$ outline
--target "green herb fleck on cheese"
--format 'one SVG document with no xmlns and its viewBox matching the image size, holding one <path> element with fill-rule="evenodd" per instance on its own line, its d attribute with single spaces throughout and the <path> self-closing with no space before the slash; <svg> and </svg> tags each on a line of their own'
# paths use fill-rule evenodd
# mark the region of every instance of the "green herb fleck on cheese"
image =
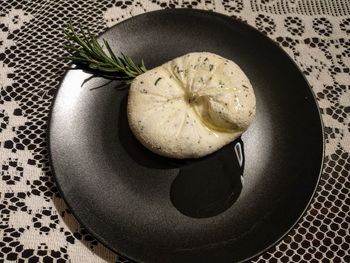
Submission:
<svg viewBox="0 0 350 263">
<path fill-rule="evenodd" d="M 155 81 L 154 85 L 156 86 L 158 83 L 162 78 L 160 77 Z"/>
</svg>

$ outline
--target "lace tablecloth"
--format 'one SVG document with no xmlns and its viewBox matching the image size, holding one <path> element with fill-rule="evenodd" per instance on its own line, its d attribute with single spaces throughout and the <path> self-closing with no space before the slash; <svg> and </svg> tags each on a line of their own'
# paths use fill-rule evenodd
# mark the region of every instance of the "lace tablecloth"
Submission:
<svg viewBox="0 0 350 263">
<path fill-rule="evenodd" d="M 0 262 L 128 262 L 97 242 L 74 218 L 59 195 L 49 167 L 46 137 L 46 123 L 52 99 L 67 64 L 56 57 L 64 54 L 62 29 L 70 18 L 87 26 L 96 34 L 131 16 L 157 9 L 183 7 L 212 10 L 242 19 L 266 34 L 281 45 L 297 63 L 306 76 L 316 95 L 325 126 L 326 148 L 325 164 L 315 198 L 297 227 L 277 245 L 253 261 L 256 262 L 350 262 L 349 250 L 350 236 L 349 198 L 350 140 L 350 2 L 346 0 L 203 0 L 184 1 L 146 0 L 140 1 L 120 0 L 0 0 L 0 185 Z"/>
</svg>

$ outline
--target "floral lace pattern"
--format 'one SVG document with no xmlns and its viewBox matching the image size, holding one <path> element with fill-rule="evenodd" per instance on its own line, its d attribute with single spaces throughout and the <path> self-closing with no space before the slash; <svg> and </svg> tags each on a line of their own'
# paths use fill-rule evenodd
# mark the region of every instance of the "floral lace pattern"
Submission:
<svg viewBox="0 0 350 263">
<path fill-rule="evenodd" d="M 286 1 L 282 0 L 196 0 L 192 1 L 176 0 L 103 0 L 99 1 L 65 0 L 25 1 L 7 0 L 2 2 L 0 12 L 0 217 L 0 262 L 129 262 L 98 243 L 74 218 L 58 193 L 49 167 L 46 136 L 46 123 L 51 103 L 67 64 L 56 57 L 65 54 L 62 41 L 62 28 L 69 18 L 87 25 L 96 34 L 129 17 L 155 9 L 184 7 L 211 10 L 239 18 L 260 30 L 279 43 L 296 62 L 307 78 L 316 96 L 325 126 L 326 152 L 324 167 L 316 195 L 310 207 L 296 228 L 277 245 L 259 257 L 253 262 L 318 262 L 323 259 L 329 262 L 350 262 L 349 250 L 350 164 L 350 5 L 347 1 L 297 0 Z"/>
</svg>

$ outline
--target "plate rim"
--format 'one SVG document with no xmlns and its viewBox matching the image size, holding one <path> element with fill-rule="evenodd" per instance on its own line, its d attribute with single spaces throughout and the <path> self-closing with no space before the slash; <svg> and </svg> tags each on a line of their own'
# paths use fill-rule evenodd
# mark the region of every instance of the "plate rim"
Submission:
<svg viewBox="0 0 350 263">
<path fill-rule="evenodd" d="M 311 195 L 303 210 L 292 225 L 277 239 L 265 248 L 247 258 L 235 262 L 237 263 L 241 263 L 250 261 L 256 259 L 260 256 L 279 243 L 298 225 L 308 210 L 312 202 L 314 201 L 318 186 L 324 169 L 325 149 L 325 138 L 324 125 L 320 108 L 317 102 L 317 97 L 308 80 L 292 57 L 274 40 L 269 37 L 265 34 L 243 20 L 236 16 L 230 16 L 226 14 L 210 10 L 186 8 L 173 8 L 171 9 L 159 9 L 142 13 L 128 18 L 108 28 L 98 35 L 96 39 L 100 39 L 103 35 L 111 30 L 115 27 L 125 23 L 135 18 L 157 13 L 174 13 L 178 12 L 183 13 L 187 12 L 200 13 L 233 20 L 234 22 L 242 24 L 261 36 L 278 48 L 289 59 L 300 74 L 311 92 L 317 111 L 321 128 L 322 144 L 322 153 L 319 171 L 319 173 Z M 52 116 L 60 88 L 68 73 L 72 70 L 79 69 L 72 63 L 70 63 L 61 78 L 53 95 L 47 121 L 47 130 L 46 137 L 48 150 L 49 166 L 57 188 L 59 193 L 65 204 L 79 224 L 85 228 L 97 241 L 117 255 L 137 263 L 146 263 L 146 262 L 133 258 L 122 253 L 113 248 L 103 237 L 99 235 L 92 229 L 86 226 L 82 223 L 83 221 L 76 213 L 67 200 L 56 175 L 54 163 L 52 157 L 52 152 L 50 136 L 51 132 L 51 123 L 53 120 Z"/>
</svg>

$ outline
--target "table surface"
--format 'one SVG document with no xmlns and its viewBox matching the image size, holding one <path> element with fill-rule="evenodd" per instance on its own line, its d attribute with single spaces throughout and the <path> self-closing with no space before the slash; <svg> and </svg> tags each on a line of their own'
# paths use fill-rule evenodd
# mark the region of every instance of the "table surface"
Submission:
<svg viewBox="0 0 350 263">
<path fill-rule="evenodd" d="M 320 108 L 325 128 L 326 147 L 324 167 L 314 200 L 298 225 L 278 244 L 253 261 L 258 262 L 350 262 L 349 246 L 350 168 L 350 2 L 341 0 L 249 0 L 203 0 L 187 1 L 145 0 L 141 1 L 97 0 L 36 0 L 30 1 L 2 0 L 0 12 L 0 218 L 0 262 L 129 262 L 98 243 L 74 218 L 59 195 L 49 166 L 46 136 L 48 115 L 52 101 L 68 63 L 57 58 L 64 55 L 62 30 L 70 17 L 91 28 L 94 34 L 98 34 L 122 20 L 144 12 L 164 8 L 185 7 L 211 10 L 242 19 L 266 34 L 281 45 L 302 70 L 312 87 Z"/>
</svg>

